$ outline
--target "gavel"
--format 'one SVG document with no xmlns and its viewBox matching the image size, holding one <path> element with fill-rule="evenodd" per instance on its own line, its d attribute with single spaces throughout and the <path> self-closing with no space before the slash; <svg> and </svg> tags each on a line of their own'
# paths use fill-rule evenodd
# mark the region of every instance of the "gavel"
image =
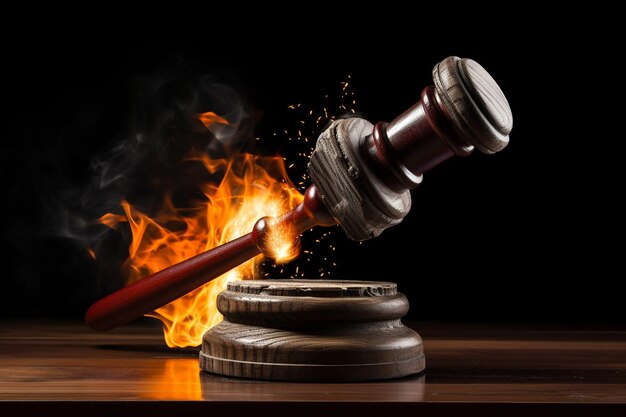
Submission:
<svg viewBox="0 0 626 417">
<path fill-rule="evenodd" d="M 451 56 L 438 63 L 432 71 L 434 85 L 424 87 L 419 101 L 390 123 L 379 122 L 375 125 L 356 117 L 336 120 L 319 136 L 308 166 L 308 173 L 313 183 L 306 191 L 302 202 L 292 210 L 277 218 L 263 217 L 256 222 L 251 232 L 232 241 L 162 270 L 135 282 L 97 301 L 87 311 L 85 321 L 94 330 L 105 331 L 125 324 L 173 301 L 259 254 L 272 258 L 274 254 L 268 242 L 269 236 L 288 228 L 298 235 L 316 226 L 328 226 L 339 224 L 351 239 L 360 241 L 376 237 L 386 229 L 401 222 L 410 210 L 411 202 L 410 190 L 420 184 L 423 174 L 454 155 L 467 156 L 475 149 L 491 155 L 506 147 L 512 127 L 512 114 L 506 98 L 495 81 L 481 65 L 472 60 Z"/>
</svg>

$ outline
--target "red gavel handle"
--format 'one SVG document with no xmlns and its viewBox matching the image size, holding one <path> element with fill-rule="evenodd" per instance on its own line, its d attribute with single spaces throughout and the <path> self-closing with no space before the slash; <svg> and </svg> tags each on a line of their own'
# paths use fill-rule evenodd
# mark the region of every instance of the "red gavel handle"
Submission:
<svg viewBox="0 0 626 417">
<path fill-rule="evenodd" d="M 85 318 L 87 325 L 96 331 L 105 331 L 123 325 L 176 299 L 186 294 L 261 253 L 253 233 L 249 233 L 244 236 L 167 268 L 145 278 L 139 280 L 99 300 L 88 309 Z"/>
<path fill-rule="evenodd" d="M 93 304 L 86 313 L 85 320 L 88 326 L 97 331 L 105 331 L 123 325 L 173 301 L 214 279 L 259 254 L 268 253 L 266 245 L 266 234 L 277 225 L 291 225 L 299 234 L 317 225 L 329 226 L 336 224 L 336 220 L 328 213 L 322 203 L 316 187 L 312 185 L 307 189 L 302 203 L 276 220 L 273 227 L 269 218 L 261 218 L 255 225 L 252 232 L 232 241 L 186 260 L 135 282 L 107 296 Z"/>
</svg>

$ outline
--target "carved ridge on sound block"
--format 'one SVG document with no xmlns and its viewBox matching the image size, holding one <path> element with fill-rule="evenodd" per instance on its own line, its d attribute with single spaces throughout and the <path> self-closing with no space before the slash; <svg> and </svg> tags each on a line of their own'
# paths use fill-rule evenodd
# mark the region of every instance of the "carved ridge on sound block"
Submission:
<svg viewBox="0 0 626 417">
<path fill-rule="evenodd" d="M 225 320 L 205 333 L 200 354 L 200 368 L 204 371 L 234 377 L 270 380 L 313 381 L 359 381 L 396 378 L 421 372 L 425 366 L 422 341 L 417 333 L 403 325 L 400 320 L 408 310 L 408 302 L 393 283 L 357 281 L 303 280 L 233 281 L 218 297 L 218 308 Z"/>
</svg>

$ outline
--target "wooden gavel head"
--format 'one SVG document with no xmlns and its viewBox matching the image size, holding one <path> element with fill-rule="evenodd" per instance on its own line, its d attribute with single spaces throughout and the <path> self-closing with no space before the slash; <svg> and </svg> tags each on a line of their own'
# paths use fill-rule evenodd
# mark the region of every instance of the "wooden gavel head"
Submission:
<svg viewBox="0 0 626 417">
<path fill-rule="evenodd" d="M 309 173 L 326 208 L 353 240 L 364 240 L 377 236 L 385 229 L 400 222 L 409 211 L 411 202 L 408 190 L 417 186 L 422 181 L 422 174 L 454 155 L 467 156 L 475 148 L 487 154 L 495 153 L 507 146 L 512 125 L 512 114 L 506 98 L 495 81 L 480 64 L 472 60 L 451 56 L 438 63 L 432 71 L 434 86 L 428 86 L 422 91 L 421 100 L 390 123 L 379 122 L 374 127 L 364 119 L 352 118 L 335 121 L 319 138 L 309 165 Z"/>
</svg>

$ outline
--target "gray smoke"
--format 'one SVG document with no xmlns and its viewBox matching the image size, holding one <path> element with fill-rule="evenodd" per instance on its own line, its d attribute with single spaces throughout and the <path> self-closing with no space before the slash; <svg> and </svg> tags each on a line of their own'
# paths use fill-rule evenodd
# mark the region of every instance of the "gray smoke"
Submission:
<svg viewBox="0 0 626 417">
<path fill-rule="evenodd" d="M 245 101 L 235 89 L 207 77 L 188 80 L 162 77 L 158 79 L 141 78 L 133 81 L 130 95 L 132 99 L 126 122 L 122 124 L 120 131 L 108 146 L 91 159 L 86 175 L 72 180 L 67 176 L 55 176 L 55 183 L 40 187 L 48 221 L 46 233 L 71 240 L 86 253 L 89 247 L 96 255 L 98 281 L 95 291 L 105 293 L 121 285 L 120 265 L 127 256 L 129 231 L 122 228 L 119 234 L 96 221 L 105 213 L 121 213 L 120 202 L 126 200 L 143 212 L 152 216 L 163 206 L 166 198 L 171 198 L 178 207 L 190 207 L 203 196 L 199 191 L 199 185 L 212 178 L 198 162 L 184 161 L 191 152 L 207 153 L 213 158 L 222 158 L 244 151 L 251 151 L 254 124 Z M 197 114 L 212 111 L 229 121 L 229 125 L 215 124 L 208 128 L 198 120 Z M 38 183 L 45 183 L 48 179 L 40 178 Z"/>
<path fill-rule="evenodd" d="M 220 158 L 244 150 L 252 134 L 253 126 L 240 96 L 233 88 L 215 82 L 209 78 L 203 78 L 193 83 L 186 82 L 183 86 L 179 80 L 136 80 L 135 102 L 130 117 L 131 122 L 123 139 L 107 150 L 93 158 L 90 164 L 88 181 L 80 187 L 70 187 L 59 191 L 60 201 L 65 209 L 60 210 L 57 234 L 93 245 L 104 231 L 100 226 L 94 225 L 94 220 L 108 212 L 118 212 L 120 202 L 125 198 L 149 213 L 160 205 L 165 194 L 171 194 L 184 199 L 184 192 L 191 192 L 200 181 L 205 179 L 194 164 L 183 164 L 183 159 L 192 151 L 207 152 L 211 157 Z M 212 111 L 229 120 L 229 125 L 215 124 L 208 129 L 194 116 L 205 111 Z"/>
</svg>

